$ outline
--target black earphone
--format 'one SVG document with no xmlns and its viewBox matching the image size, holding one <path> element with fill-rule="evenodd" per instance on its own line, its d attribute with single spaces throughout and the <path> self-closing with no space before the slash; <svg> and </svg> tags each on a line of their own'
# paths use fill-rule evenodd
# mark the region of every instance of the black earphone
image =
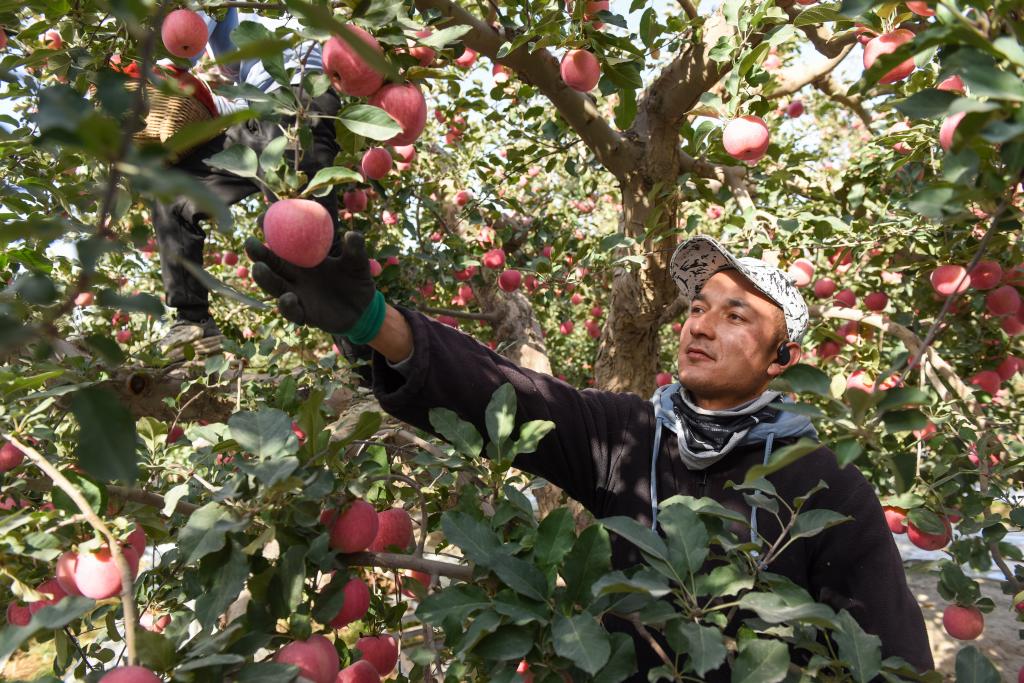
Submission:
<svg viewBox="0 0 1024 683">
<path fill-rule="evenodd" d="M 779 347 L 777 351 L 777 362 L 781 365 L 787 365 L 791 359 L 791 355 L 787 345 L 789 343 L 786 339 Z"/>
</svg>

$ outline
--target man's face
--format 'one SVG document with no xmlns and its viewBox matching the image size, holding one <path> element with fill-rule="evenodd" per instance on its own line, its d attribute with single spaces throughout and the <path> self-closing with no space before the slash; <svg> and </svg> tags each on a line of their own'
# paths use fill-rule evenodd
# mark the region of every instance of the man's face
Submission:
<svg viewBox="0 0 1024 683">
<path fill-rule="evenodd" d="M 725 270 L 712 276 L 691 304 L 690 313 L 681 330 L 678 361 L 680 383 L 692 393 L 700 407 L 713 410 L 732 408 L 759 395 L 772 377 L 780 373 L 783 368 L 772 364 L 777 354 L 776 340 L 783 318 L 783 311 L 735 270 Z"/>
</svg>

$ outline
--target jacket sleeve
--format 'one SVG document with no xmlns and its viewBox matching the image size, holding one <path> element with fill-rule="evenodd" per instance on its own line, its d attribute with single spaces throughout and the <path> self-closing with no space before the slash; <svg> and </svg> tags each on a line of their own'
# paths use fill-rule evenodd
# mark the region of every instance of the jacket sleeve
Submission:
<svg viewBox="0 0 1024 683">
<path fill-rule="evenodd" d="M 849 466 L 840 471 L 840 476 L 848 481 L 832 485 L 831 489 L 851 491 L 840 504 L 827 506 L 854 519 L 829 529 L 812 539 L 811 574 L 812 593 L 822 602 L 847 609 L 864 630 L 879 637 L 882 645 L 882 657 L 899 656 L 921 671 L 932 670 L 934 666 L 926 628 L 920 608 L 908 586 L 902 559 L 884 517 L 881 505 L 872 486 L 855 468 Z"/>
<path fill-rule="evenodd" d="M 635 445 L 633 436 L 638 426 L 651 421 L 649 404 L 636 396 L 589 389 L 580 391 L 549 375 L 522 368 L 462 332 L 407 309 L 396 307 L 409 323 L 413 333 L 413 354 L 396 369 L 380 353 L 373 353 L 373 391 L 383 410 L 403 421 L 436 435 L 427 415 L 435 407 L 448 408 L 473 425 L 486 440 L 485 409 L 495 389 L 510 382 L 517 396 L 516 427 L 529 420 L 552 420 L 556 427 L 541 440 L 535 453 L 518 455 L 514 466 L 553 482 L 597 515 L 601 517 L 615 464 L 627 444 Z"/>
</svg>

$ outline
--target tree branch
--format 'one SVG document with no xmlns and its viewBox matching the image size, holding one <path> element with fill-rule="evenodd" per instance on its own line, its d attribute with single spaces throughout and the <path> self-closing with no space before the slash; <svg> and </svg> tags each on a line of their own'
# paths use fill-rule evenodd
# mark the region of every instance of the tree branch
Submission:
<svg viewBox="0 0 1024 683">
<path fill-rule="evenodd" d="M 681 7 L 690 19 L 695 19 L 699 17 L 699 13 L 697 8 L 691 0 L 678 0 L 678 2 Z"/>
<path fill-rule="evenodd" d="M 813 82 L 814 87 L 833 100 L 847 107 L 857 115 L 864 124 L 866 129 L 873 134 L 872 124 L 873 120 L 872 116 L 864 107 L 860 97 L 855 97 L 847 96 L 841 89 L 835 81 L 830 72 Z"/>
<path fill-rule="evenodd" d="M 561 79 L 559 65 L 553 54 L 547 49 L 531 52 L 527 44 L 498 60 L 496 56 L 505 39 L 499 32 L 476 17 L 452 0 L 416 0 L 415 6 L 422 11 L 433 11 L 457 24 L 468 25 L 472 29 L 461 38 L 465 45 L 495 61 L 511 68 L 524 80 L 538 88 L 551 102 L 567 122 L 594 153 L 600 163 L 615 176 L 620 177 L 632 168 L 637 152 L 623 136 L 612 128 L 599 112 L 594 101 L 587 95 L 569 88 Z"/>
<path fill-rule="evenodd" d="M 818 52 L 829 58 L 833 58 L 839 54 L 843 48 L 856 42 L 857 36 L 856 32 L 852 30 L 836 35 L 826 28 L 820 25 L 807 25 L 800 28 L 807 36 Z M 803 11 L 790 6 L 784 10 L 793 22 Z"/>
<path fill-rule="evenodd" d="M 482 313 L 474 313 L 452 309 L 429 307 L 421 307 L 417 310 L 433 315 L 445 315 L 453 317 L 493 323 L 499 322 L 494 315 Z"/>
<path fill-rule="evenodd" d="M 17 439 L 12 434 L 4 433 L 0 436 L 20 450 L 70 498 L 79 509 L 85 520 L 105 539 L 115 565 L 120 573 L 121 583 L 120 599 L 123 606 L 126 650 L 129 666 L 137 662 L 135 638 L 135 628 L 138 618 L 134 601 L 133 573 L 129 564 L 122 551 L 120 542 L 95 512 L 84 496 L 60 471 L 35 449 Z"/>
<path fill-rule="evenodd" d="M 433 575 L 444 576 L 466 582 L 473 581 L 473 570 L 471 566 L 428 559 L 411 555 L 388 553 L 359 552 L 343 556 L 343 561 L 349 566 L 376 567 L 395 569 L 409 569 Z"/>
<path fill-rule="evenodd" d="M 853 44 L 845 46 L 836 56 L 818 64 L 809 64 L 790 68 L 785 70 L 777 77 L 778 87 L 767 94 L 767 98 L 777 98 L 796 93 L 804 87 L 830 74 L 849 54 L 853 48 Z"/>
</svg>

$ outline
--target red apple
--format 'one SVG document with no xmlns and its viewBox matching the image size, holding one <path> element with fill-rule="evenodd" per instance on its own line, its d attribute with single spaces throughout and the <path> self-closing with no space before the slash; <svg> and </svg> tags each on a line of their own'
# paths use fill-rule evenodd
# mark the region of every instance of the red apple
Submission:
<svg viewBox="0 0 1024 683">
<path fill-rule="evenodd" d="M 945 91 L 954 92 L 961 94 L 965 93 L 965 86 L 962 79 L 959 75 L 951 75 L 936 85 L 936 89 Z"/>
<path fill-rule="evenodd" d="M 69 550 L 65 552 L 57 559 L 55 567 L 55 578 L 67 595 L 82 595 L 75 582 L 74 574 L 77 563 L 77 553 Z"/>
<path fill-rule="evenodd" d="M 370 552 L 405 552 L 414 540 L 412 522 L 408 512 L 402 507 L 387 510 L 378 514 L 379 528 L 369 548 Z"/>
<path fill-rule="evenodd" d="M 668 372 L 659 372 L 656 376 L 656 385 L 660 387 L 661 386 L 672 384 L 673 380 L 672 374 Z"/>
<path fill-rule="evenodd" d="M 905 3 L 908 9 L 915 14 L 924 17 L 930 17 L 935 15 L 935 10 L 928 7 L 928 3 L 924 1 L 909 1 Z"/>
<path fill-rule="evenodd" d="M 816 297 L 824 299 L 831 297 L 837 288 L 836 283 L 830 278 L 822 278 L 814 283 L 813 291 Z"/>
<path fill-rule="evenodd" d="M 888 296 L 883 292 L 876 292 L 878 291 L 867 294 L 864 299 L 865 307 L 869 310 L 877 312 L 884 310 L 888 302 Z"/>
<path fill-rule="evenodd" d="M 329 76 L 335 89 L 345 94 L 361 97 L 370 96 L 379 90 L 383 84 L 383 76 L 363 60 L 346 41 L 336 36 L 329 39 L 323 46 L 322 59 L 324 73 Z M 383 57 L 383 50 L 375 38 L 363 29 L 353 24 L 345 24 L 346 28 L 374 51 Z"/>
<path fill-rule="evenodd" d="M 812 262 L 805 258 L 800 258 L 792 263 L 788 270 L 789 275 L 797 287 L 806 287 L 812 280 L 814 273 L 814 266 Z"/>
<path fill-rule="evenodd" d="M 467 205 L 472 198 L 472 193 L 467 190 L 459 190 L 454 197 L 455 204 L 461 207 Z"/>
<path fill-rule="evenodd" d="M 770 143 L 770 134 L 765 122 L 760 117 L 748 115 L 734 119 L 727 124 L 723 132 L 723 144 L 727 152 L 736 159 L 749 162 L 756 162 L 764 155 Z"/>
<path fill-rule="evenodd" d="M 944 151 L 948 151 L 952 147 L 954 134 L 959 124 L 966 115 L 966 112 L 961 112 L 949 116 L 945 118 L 940 128 L 939 135 L 939 139 L 940 145 Z"/>
<path fill-rule="evenodd" d="M 868 42 L 864 47 L 863 64 L 865 69 L 870 69 L 879 56 L 893 53 L 902 45 L 913 40 L 916 34 L 907 29 L 897 29 L 888 33 L 881 34 Z M 879 83 L 886 84 L 894 83 L 904 79 L 914 70 L 915 66 L 913 58 L 909 58 L 886 73 L 879 79 Z"/>
<path fill-rule="evenodd" d="M 906 520 L 906 510 L 902 508 L 891 506 L 884 506 L 883 508 L 886 521 L 891 532 L 895 534 L 903 534 L 907 533 Z"/>
<path fill-rule="evenodd" d="M 356 643 L 355 647 L 361 651 L 363 661 L 369 662 L 380 676 L 386 676 L 397 666 L 398 656 L 398 646 L 394 637 L 385 634 L 376 637 L 370 636 L 361 637 Z"/>
<path fill-rule="evenodd" d="M 588 92 L 596 86 L 601 77 L 600 63 L 594 54 L 586 50 L 576 49 L 570 51 L 563 57 L 560 68 L 562 80 L 570 87 L 580 92 Z"/>
<path fill-rule="evenodd" d="M 34 614 L 44 607 L 55 605 L 68 595 L 56 579 L 50 579 L 38 585 L 35 590 L 39 593 L 47 597 L 29 604 L 30 614 Z"/>
<path fill-rule="evenodd" d="M 372 277 L 377 277 L 381 275 L 383 268 L 381 264 L 376 259 L 370 258 L 369 261 L 369 267 L 370 273 Z"/>
<path fill-rule="evenodd" d="M 8 38 L 6 33 L 2 27 L 0 27 L 0 50 L 6 49 L 8 42 Z"/>
<path fill-rule="evenodd" d="M 91 292 L 81 292 L 76 296 L 75 301 L 75 305 L 80 307 L 84 307 L 92 305 L 94 300 L 94 294 Z"/>
<path fill-rule="evenodd" d="M 800 99 L 793 99 L 786 108 L 786 113 L 789 117 L 794 118 L 801 116 L 805 109 L 804 105 Z"/>
<path fill-rule="evenodd" d="M 399 84 L 394 83 L 383 86 L 369 98 L 369 104 L 381 108 L 400 124 L 403 131 L 386 142 L 393 145 L 407 145 L 417 141 L 426 124 L 427 110 L 425 99 L 419 86 L 411 82 Z"/>
<path fill-rule="evenodd" d="M 358 578 L 352 578 L 346 584 L 343 590 L 344 594 L 344 602 L 341 609 L 329 625 L 334 628 L 340 628 L 363 617 L 369 609 L 370 593 L 367 584 Z"/>
<path fill-rule="evenodd" d="M 115 334 L 115 338 L 118 343 L 125 344 L 131 341 L 132 335 L 131 330 L 127 329 L 120 329 Z"/>
<path fill-rule="evenodd" d="M 379 180 L 385 177 L 391 169 L 393 164 L 391 155 L 387 150 L 381 147 L 372 147 L 365 152 L 361 161 L 361 170 L 364 177 L 372 179 Z"/>
<path fill-rule="evenodd" d="M 949 635 L 959 640 L 973 640 L 980 636 L 984 629 L 984 617 L 978 608 L 973 606 L 961 606 L 956 604 L 947 606 L 943 613 L 943 626 Z"/>
<path fill-rule="evenodd" d="M 955 293 L 961 293 L 971 286 L 971 278 L 963 266 L 948 264 L 937 267 L 930 273 L 930 281 L 934 289 L 940 296 L 947 297 Z"/>
<path fill-rule="evenodd" d="M 476 51 L 470 48 L 466 47 L 461 55 L 455 59 L 455 62 L 460 68 L 467 69 L 474 64 L 477 58 L 478 54 Z"/>
<path fill-rule="evenodd" d="M 1001 381 L 1001 377 L 997 372 L 990 370 L 985 370 L 975 374 L 970 378 L 969 382 L 978 387 L 983 391 L 994 396 L 998 392 Z"/>
<path fill-rule="evenodd" d="M 6 615 L 7 621 L 9 625 L 18 626 L 27 626 L 31 620 L 32 615 L 29 607 L 25 605 L 20 605 L 13 602 L 7 605 Z"/>
<path fill-rule="evenodd" d="M 54 29 L 50 29 L 45 32 L 43 39 L 44 45 L 47 49 L 58 50 L 63 46 L 63 41 L 60 33 Z"/>
<path fill-rule="evenodd" d="M 209 37 L 206 23 L 198 13 L 187 9 L 178 9 L 171 12 L 165 17 L 161 26 L 161 39 L 168 52 L 179 58 L 191 59 L 198 56 L 204 51 Z"/>
<path fill-rule="evenodd" d="M 496 248 L 486 252 L 481 260 L 484 266 L 490 269 L 496 270 L 501 268 L 505 265 L 506 256 L 504 250 L 500 248 Z"/>
<path fill-rule="evenodd" d="M 6 441 L 0 449 L 0 473 L 6 472 L 20 465 L 24 459 L 24 454 L 19 448 Z"/>
<path fill-rule="evenodd" d="M 363 660 L 359 660 L 342 670 L 340 672 L 332 683 L 379 683 L 381 679 L 380 675 L 371 663 Z"/>
<path fill-rule="evenodd" d="M 436 56 L 436 51 L 432 48 L 416 44 L 409 49 L 409 54 L 419 61 L 420 65 L 425 67 L 431 65 Z M 432 35 L 432 31 L 428 29 L 424 29 L 415 33 L 416 38 L 426 38 Z"/>
<path fill-rule="evenodd" d="M 980 260 L 970 272 L 971 284 L 973 288 L 980 290 L 988 290 L 997 286 L 1003 276 L 1003 270 L 998 262 L 990 260 Z"/>
<path fill-rule="evenodd" d="M 985 297 L 987 311 L 996 317 L 1015 315 L 1021 308 L 1021 299 L 1020 295 L 1016 289 L 1009 285 L 1003 285 L 992 291 Z"/>
<path fill-rule="evenodd" d="M 265 239 L 270 250 L 283 259 L 297 266 L 309 268 L 319 265 L 327 255 L 333 241 L 334 227 L 331 217 L 323 206 L 315 201 L 304 199 L 284 199 L 273 203 L 266 212 L 263 224 Z"/>
<path fill-rule="evenodd" d="M 837 307 L 853 307 L 856 302 L 856 296 L 852 290 L 847 287 L 835 294 L 835 299 Z"/>
<path fill-rule="evenodd" d="M 1001 362 L 996 371 L 999 375 L 1002 381 L 1008 381 L 1017 373 L 1024 371 L 1024 359 L 1009 355 Z"/>
<path fill-rule="evenodd" d="M 522 278 L 520 271 L 512 269 L 502 272 L 498 279 L 499 286 L 503 291 L 510 292 L 517 290 L 520 286 Z"/>
<path fill-rule="evenodd" d="M 121 666 L 113 669 L 106 673 L 99 679 L 99 683 L 161 683 L 161 679 L 157 675 L 147 668 L 140 666 Z"/>
<path fill-rule="evenodd" d="M 78 554 L 74 572 L 74 583 L 83 596 L 99 600 L 109 598 L 117 595 L 121 592 L 122 586 L 121 576 L 108 548 L 103 548 L 95 552 L 82 552 Z M 129 546 L 122 549 L 123 554 L 131 567 L 133 575 L 137 574 L 139 559 L 138 554 Z"/>
<path fill-rule="evenodd" d="M 294 641 L 281 648 L 274 657 L 274 662 L 293 664 L 299 668 L 300 676 L 307 679 L 312 683 L 334 683 L 340 669 L 340 665 L 337 653 L 332 643 L 323 635 L 315 635 L 305 641 Z"/>
<path fill-rule="evenodd" d="M 330 542 L 331 547 L 343 553 L 353 553 L 365 550 L 369 547 L 378 532 L 379 525 L 378 516 L 372 505 L 360 499 L 355 499 L 339 514 L 335 511 L 326 511 L 320 519 L 329 526 Z"/>
<path fill-rule="evenodd" d="M 946 546 L 950 541 L 952 532 L 950 524 L 948 520 L 943 520 L 945 525 L 945 532 L 938 534 L 930 534 L 921 530 L 908 520 L 907 527 L 908 539 L 916 546 L 925 550 L 938 550 Z"/>
<path fill-rule="evenodd" d="M 564 321 L 559 325 L 559 329 L 560 333 L 564 335 L 568 335 L 572 333 L 574 328 L 574 323 L 571 321 Z"/>
<path fill-rule="evenodd" d="M 366 209 L 368 202 L 368 197 L 365 190 L 356 188 L 346 191 L 343 195 L 343 203 L 346 209 L 353 214 L 362 212 Z"/>
<path fill-rule="evenodd" d="M 510 77 L 510 70 L 502 64 L 495 64 L 492 68 L 492 76 L 495 83 L 500 84 L 506 83 Z"/>
</svg>

